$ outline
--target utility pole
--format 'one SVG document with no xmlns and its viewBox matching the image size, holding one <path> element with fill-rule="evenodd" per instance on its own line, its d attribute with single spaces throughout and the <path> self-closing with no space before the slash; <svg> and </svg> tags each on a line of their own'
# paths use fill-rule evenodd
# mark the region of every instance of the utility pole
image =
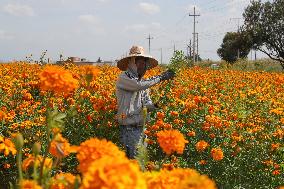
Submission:
<svg viewBox="0 0 284 189">
<path fill-rule="evenodd" d="M 195 13 L 195 5 L 194 7 L 194 14 L 189 14 L 189 16 L 193 16 L 194 17 L 194 21 L 193 25 L 194 23 L 193 29 L 194 27 L 193 36 L 193 61 L 195 64 L 195 49 L 196 45 L 195 40 L 195 33 L 196 35 L 195 28 L 196 20 L 196 16 L 201 16 L 196 14 Z"/>
<path fill-rule="evenodd" d="M 162 52 L 162 48 L 160 48 L 161 53 L 161 57 L 160 64 L 162 64 L 162 59 L 163 57 Z"/>
<path fill-rule="evenodd" d="M 148 38 L 145 38 L 149 40 L 149 55 L 150 53 L 150 49 L 151 43 L 151 39 L 152 39 L 154 38 L 150 36 L 150 33 Z"/>
<path fill-rule="evenodd" d="M 238 17 L 236 18 L 230 18 L 230 20 L 237 20 L 238 22 L 238 30 L 237 28 L 238 35 L 240 32 L 240 20 L 243 19 Z M 237 56 L 239 60 L 240 57 L 240 50 L 238 47 L 238 49 Z"/>
<path fill-rule="evenodd" d="M 191 38 L 190 40 L 189 48 L 190 58 L 192 55 L 192 50 L 191 47 L 192 49 Z"/>
<path fill-rule="evenodd" d="M 199 60 L 199 48 L 198 37 L 198 33 L 196 33 L 197 37 L 197 63 Z"/>
<path fill-rule="evenodd" d="M 257 58 L 256 49 L 255 52 L 255 61 Z"/>
</svg>

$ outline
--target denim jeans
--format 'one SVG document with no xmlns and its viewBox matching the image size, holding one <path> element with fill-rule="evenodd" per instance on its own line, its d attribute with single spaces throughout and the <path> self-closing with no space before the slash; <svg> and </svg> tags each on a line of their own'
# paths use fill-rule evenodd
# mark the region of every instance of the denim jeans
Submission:
<svg viewBox="0 0 284 189">
<path fill-rule="evenodd" d="M 131 125 L 125 126 L 127 125 L 121 125 L 119 126 L 120 132 L 120 140 L 122 144 L 126 151 L 126 154 L 129 159 L 134 159 L 137 154 L 137 146 L 142 135 L 143 129 L 143 127 L 141 126 Z"/>
</svg>

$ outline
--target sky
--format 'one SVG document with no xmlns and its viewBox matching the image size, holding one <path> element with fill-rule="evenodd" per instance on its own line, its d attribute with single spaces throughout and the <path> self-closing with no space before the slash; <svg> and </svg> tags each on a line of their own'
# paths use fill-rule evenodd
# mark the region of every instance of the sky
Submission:
<svg viewBox="0 0 284 189">
<path fill-rule="evenodd" d="M 38 60 L 43 52 L 47 50 L 46 56 L 54 61 L 59 59 L 60 53 L 65 58 L 72 56 L 80 57 L 92 61 L 96 61 L 99 57 L 104 61 L 113 61 L 119 59 L 127 54 L 132 45 L 136 45 L 143 46 L 147 54 L 150 54 L 163 63 L 167 63 L 172 56 L 174 50 L 182 50 L 187 54 L 187 46 L 193 38 L 193 17 L 188 14 L 193 14 L 194 6 L 200 16 L 196 17 L 196 31 L 198 35 L 199 53 L 202 59 L 220 60 L 216 52 L 219 47 L 226 32 L 237 31 L 239 25 L 243 24 L 242 14 L 245 8 L 249 5 L 249 0 L 132 0 L 0 0 L 0 61 L 25 60 L 28 55 L 32 54 L 34 60 Z M 149 50 L 149 34 L 151 37 L 150 53 Z"/>
</svg>

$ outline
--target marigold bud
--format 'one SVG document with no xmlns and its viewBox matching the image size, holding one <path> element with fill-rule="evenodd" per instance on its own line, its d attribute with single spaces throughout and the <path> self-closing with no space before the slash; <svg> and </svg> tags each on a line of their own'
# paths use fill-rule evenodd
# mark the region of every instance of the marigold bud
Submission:
<svg viewBox="0 0 284 189">
<path fill-rule="evenodd" d="M 41 148 L 41 144 L 37 142 L 35 142 L 33 146 L 32 150 L 34 154 L 34 155 L 38 155 L 40 152 Z"/>
<path fill-rule="evenodd" d="M 14 143 L 17 150 L 17 151 L 21 151 L 22 148 L 24 144 L 24 140 L 22 135 L 23 134 L 20 133 L 16 134 L 16 135 L 14 139 Z"/>
</svg>

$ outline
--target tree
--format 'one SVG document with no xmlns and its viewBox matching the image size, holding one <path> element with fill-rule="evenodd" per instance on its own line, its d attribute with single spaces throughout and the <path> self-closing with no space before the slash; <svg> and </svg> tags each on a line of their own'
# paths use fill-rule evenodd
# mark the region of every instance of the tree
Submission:
<svg viewBox="0 0 284 189">
<path fill-rule="evenodd" d="M 251 47 L 251 43 L 249 37 L 249 36 L 244 33 L 236 32 L 227 32 L 223 39 L 223 43 L 221 44 L 221 48 L 218 49 L 217 52 L 220 57 L 224 60 L 228 61 L 230 63 L 234 63 L 238 58 L 246 58 L 250 51 Z"/>
<path fill-rule="evenodd" d="M 186 67 L 191 66 L 191 62 L 193 61 L 188 61 L 187 57 L 185 56 L 183 51 L 179 50 L 181 51 L 176 50 L 175 52 L 174 50 L 174 54 L 172 58 L 171 56 L 170 62 L 168 66 L 168 68 L 173 70 L 176 71 L 182 68 Z"/>
<path fill-rule="evenodd" d="M 274 0 L 271 2 L 268 1 L 264 3 L 261 2 L 261 0 L 253 0 L 249 6 L 245 10 L 243 14 L 244 20 L 244 24 L 242 30 L 246 32 L 250 37 L 252 39 L 253 47 L 269 56 L 272 59 L 280 62 L 282 67 L 284 68 L 284 0 Z"/>
</svg>

